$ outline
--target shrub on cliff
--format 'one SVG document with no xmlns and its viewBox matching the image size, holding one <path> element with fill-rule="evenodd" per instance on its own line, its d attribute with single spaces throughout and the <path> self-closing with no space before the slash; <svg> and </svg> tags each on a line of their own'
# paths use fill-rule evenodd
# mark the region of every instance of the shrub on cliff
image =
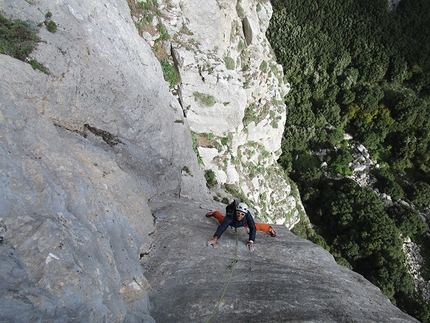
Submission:
<svg viewBox="0 0 430 323">
<path fill-rule="evenodd" d="M 34 49 L 39 38 L 33 31 L 28 23 L 24 21 L 18 19 L 14 20 L 7 19 L 0 14 L 0 53 L 8 55 L 18 59 L 24 61 L 28 56 Z"/>
</svg>

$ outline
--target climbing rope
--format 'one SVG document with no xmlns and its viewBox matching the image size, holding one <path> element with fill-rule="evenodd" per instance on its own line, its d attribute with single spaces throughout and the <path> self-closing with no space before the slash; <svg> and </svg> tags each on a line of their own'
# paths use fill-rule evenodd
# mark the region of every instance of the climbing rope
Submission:
<svg viewBox="0 0 430 323">
<path fill-rule="evenodd" d="M 238 233 L 237 228 L 235 229 L 236 235 L 236 251 L 235 258 L 233 262 L 233 265 L 231 269 L 229 278 L 221 296 L 215 308 L 209 317 L 205 322 L 206 323 L 210 322 L 210 321 L 213 317 L 217 311 L 224 297 L 230 283 L 232 279 L 235 268 L 238 261 Z"/>
</svg>

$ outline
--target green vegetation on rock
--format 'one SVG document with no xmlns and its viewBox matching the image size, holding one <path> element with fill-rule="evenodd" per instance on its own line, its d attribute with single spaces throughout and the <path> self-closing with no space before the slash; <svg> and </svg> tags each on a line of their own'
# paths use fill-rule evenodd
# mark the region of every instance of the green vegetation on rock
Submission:
<svg viewBox="0 0 430 323">
<path fill-rule="evenodd" d="M 34 50 L 39 38 L 35 33 L 27 22 L 17 19 L 13 20 L 7 19 L 0 15 L 0 53 L 8 55 L 23 61 L 25 61 L 29 54 Z"/>
<path fill-rule="evenodd" d="M 168 82 L 171 89 L 175 87 L 179 82 L 179 76 L 174 64 L 170 63 L 167 59 L 165 59 L 161 61 L 161 65 L 164 77 L 164 79 Z"/>
<path fill-rule="evenodd" d="M 200 102 L 201 103 L 206 106 L 211 107 L 215 105 L 217 101 L 216 100 L 212 95 L 209 95 L 204 93 L 198 92 L 194 92 L 193 94 L 196 101 Z"/>
<path fill-rule="evenodd" d="M 48 75 L 49 71 L 45 66 L 34 59 L 26 60 L 30 54 L 36 47 L 37 42 L 40 40 L 33 29 L 30 26 L 28 22 L 17 19 L 13 20 L 7 19 L 0 14 L 0 53 L 5 54 L 31 64 L 34 70 L 38 70 Z"/>
</svg>

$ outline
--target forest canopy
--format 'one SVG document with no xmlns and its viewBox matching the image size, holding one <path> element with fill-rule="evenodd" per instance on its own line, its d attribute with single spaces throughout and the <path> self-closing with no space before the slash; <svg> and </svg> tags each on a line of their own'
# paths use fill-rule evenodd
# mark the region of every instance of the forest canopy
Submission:
<svg viewBox="0 0 430 323">
<path fill-rule="evenodd" d="M 340 263 L 359 272 L 379 287 L 398 306 L 423 322 L 430 322 L 430 305 L 420 290 L 416 290 L 408 270 L 402 244 L 407 236 L 420 246 L 424 256 L 429 254 L 428 230 L 421 213 L 429 209 L 430 203 L 430 100 L 430 6 L 427 0 L 403 0 L 392 9 L 387 0 L 272 0 L 273 14 L 267 35 L 292 90 L 286 97 L 287 113 L 280 163 L 299 187 L 304 205 L 315 230 L 313 234 L 306 236 L 328 249 Z M 373 187 L 361 187 L 348 177 L 352 172 L 350 166 L 357 144 L 364 145 L 378 165 L 369 172 L 373 179 Z M 390 196 L 393 203 L 387 206 L 381 202 L 380 193 Z M 422 275 L 428 281 L 430 273 L 427 256 Z M 346 139 L 346 133 L 354 139 Z"/>
</svg>

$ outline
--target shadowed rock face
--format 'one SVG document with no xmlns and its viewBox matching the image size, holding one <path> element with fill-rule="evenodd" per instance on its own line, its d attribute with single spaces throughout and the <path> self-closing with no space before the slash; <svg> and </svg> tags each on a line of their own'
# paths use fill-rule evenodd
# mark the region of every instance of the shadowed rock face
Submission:
<svg viewBox="0 0 430 323">
<path fill-rule="evenodd" d="M 224 205 L 213 205 L 199 204 L 191 201 L 158 199 L 152 201 L 150 205 L 156 218 L 156 232 L 152 235 L 154 242 L 151 253 L 144 261 L 144 274 L 152 288 L 150 295 L 152 306 L 151 315 L 158 322 L 204 322 L 210 317 L 222 295 L 231 273 L 236 258 L 237 262 L 231 280 L 218 309 L 213 317 L 212 322 L 419 322 L 395 308 L 380 290 L 360 275 L 336 264 L 332 256 L 322 248 L 310 242 L 297 237 L 284 227 L 276 226 L 277 237 L 273 238 L 266 233 L 257 232 L 255 253 L 249 252 L 246 247 L 248 236 L 244 227 L 238 230 L 237 258 L 236 257 L 236 235 L 233 229 L 228 229 L 221 238 L 215 248 L 205 246 L 205 242 L 211 238 L 218 225 L 216 219 L 204 217 L 208 209 L 217 208 L 224 211 Z"/>
</svg>

